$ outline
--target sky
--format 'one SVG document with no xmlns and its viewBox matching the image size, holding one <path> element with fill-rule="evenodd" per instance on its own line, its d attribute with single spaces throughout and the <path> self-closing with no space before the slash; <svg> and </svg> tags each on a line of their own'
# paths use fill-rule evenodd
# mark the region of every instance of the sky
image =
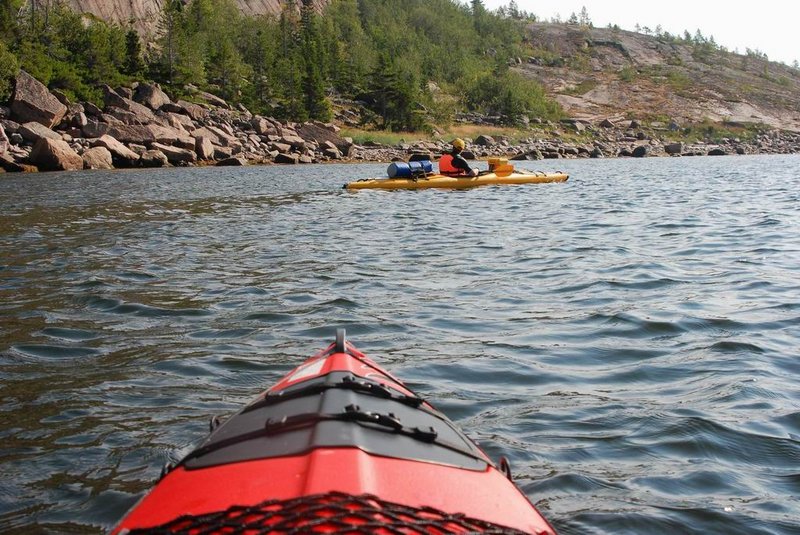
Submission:
<svg viewBox="0 0 800 535">
<path fill-rule="evenodd" d="M 683 0 L 634 2 L 630 0 L 516 0 L 519 9 L 536 15 L 539 19 L 549 20 L 559 14 L 562 21 L 566 21 L 572 13 L 579 14 L 584 5 L 595 28 L 615 24 L 626 30 L 634 30 L 637 24 L 654 30 L 659 24 L 664 31 L 681 37 L 686 29 L 694 36 L 698 28 L 705 38 L 713 37 L 717 44 L 742 54 L 748 49 L 766 54 L 770 60 L 792 65 L 795 60 L 800 61 L 800 3 L 796 0 L 761 0 L 757 1 L 727 0 Z M 489 10 L 508 5 L 509 0 L 484 0 L 484 4 Z"/>
</svg>

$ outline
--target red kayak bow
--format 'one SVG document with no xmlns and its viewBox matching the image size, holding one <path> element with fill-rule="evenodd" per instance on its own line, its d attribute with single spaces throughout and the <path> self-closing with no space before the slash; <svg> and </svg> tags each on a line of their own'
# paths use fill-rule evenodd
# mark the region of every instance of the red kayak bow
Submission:
<svg viewBox="0 0 800 535">
<path fill-rule="evenodd" d="M 213 424 L 210 436 L 164 476 L 115 528 L 114 534 L 157 533 L 421 533 L 531 533 L 539 535 L 556 535 L 553 529 L 512 481 L 505 461 L 499 469 L 476 444 L 466 437 L 451 421 L 344 340 L 344 330 L 338 330 L 336 341 L 301 365 L 223 424 Z"/>
</svg>

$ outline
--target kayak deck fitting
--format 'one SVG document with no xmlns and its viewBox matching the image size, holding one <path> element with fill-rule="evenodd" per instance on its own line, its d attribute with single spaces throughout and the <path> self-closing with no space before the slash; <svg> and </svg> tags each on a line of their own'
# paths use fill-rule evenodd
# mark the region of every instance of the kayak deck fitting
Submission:
<svg viewBox="0 0 800 535">
<path fill-rule="evenodd" d="M 124 517 L 112 534 L 156 533 L 528 533 L 554 535 L 555 531 L 510 479 L 510 470 L 504 458 L 498 468 L 477 445 L 462 433 L 449 419 L 378 366 L 345 340 L 344 329 L 338 330 L 335 342 L 302 364 L 224 423 L 212 419 L 212 432 L 202 444 L 164 474 L 156 486 Z"/>
</svg>

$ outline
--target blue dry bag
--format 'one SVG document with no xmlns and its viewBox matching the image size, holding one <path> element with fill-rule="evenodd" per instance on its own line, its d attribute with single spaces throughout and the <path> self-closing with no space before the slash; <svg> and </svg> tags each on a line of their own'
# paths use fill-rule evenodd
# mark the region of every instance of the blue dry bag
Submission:
<svg viewBox="0 0 800 535">
<path fill-rule="evenodd" d="M 431 161 L 427 160 L 422 161 L 404 162 L 394 162 L 388 166 L 387 173 L 390 178 L 409 178 L 424 175 L 432 172 L 433 168 Z"/>
</svg>

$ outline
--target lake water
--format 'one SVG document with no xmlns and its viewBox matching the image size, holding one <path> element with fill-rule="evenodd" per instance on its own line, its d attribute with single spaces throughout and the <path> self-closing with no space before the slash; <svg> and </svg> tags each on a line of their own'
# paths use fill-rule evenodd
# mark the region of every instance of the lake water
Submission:
<svg viewBox="0 0 800 535">
<path fill-rule="evenodd" d="M 163 464 L 177 460 L 206 435 L 210 415 L 231 413 L 346 328 L 351 341 L 448 414 L 493 457 L 508 456 L 517 483 L 562 534 L 800 534 L 800 156 L 546 161 L 519 166 L 571 174 L 568 183 L 480 188 L 466 191 L 346 192 L 339 187 L 350 179 L 385 175 L 385 164 L 0 175 L 0 469 L 0 533 L 95 533 L 107 531 L 156 480 Z"/>
</svg>

